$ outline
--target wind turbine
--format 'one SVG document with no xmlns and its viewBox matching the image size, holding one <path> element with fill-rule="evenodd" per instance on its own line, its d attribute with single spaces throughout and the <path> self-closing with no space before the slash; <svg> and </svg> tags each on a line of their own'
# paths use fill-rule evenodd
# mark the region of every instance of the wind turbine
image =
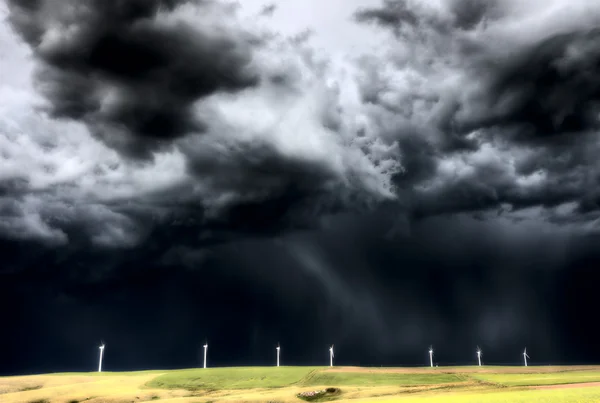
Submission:
<svg viewBox="0 0 600 403">
<path fill-rule="evenodd" d="M 433 349 L 431 345 L 429 349 L 430 362 L 430 366 L 433 367 L 433 359 L 432 361 L 433 353 Z"/>
<path fill-rule="evenodd" d="M 524 365 L 527 366 L 527 358 L 531 358 L 527 355 L 526 349 L 525 347 L 523 354 L 524 360 Z"/>
<path fill-rule="evenodd" d="M 478 363 L 480 367 L 481 365 L 481 358 L 482 352 L 480 348 L 479 347 L 478 345 L 477 349 Z"/>
<path fill-rule="evenodd" d="M 331 368 L 333 365 L 334 351 L 334 347 L 332 344 L 330 348 L 329 347 L 330 357 L 330 364 Z"/>
<path fill-rule="evenodd" d="M 277 348 L 276 346 L 277 358 L 277 367 L 281 366 L 280 365 L 280 347 L 279 342 Z"/>
<path fill-rule="evenodd" d="M 204 346 L 203 344 L 204 352 L 204 357 L 203 364 L 203 368 L 207 368 L 207 351 L 208 345 L 206 340 Z"/>
<path fill-rule="evenodd" d="M 98 372 L 102 372 L 102 365 L 103 353 L 105 346 L 104 342 L 102 341 L 100 346 L 99 349 L 100 350 L 99 363 Z"/>
</svg>

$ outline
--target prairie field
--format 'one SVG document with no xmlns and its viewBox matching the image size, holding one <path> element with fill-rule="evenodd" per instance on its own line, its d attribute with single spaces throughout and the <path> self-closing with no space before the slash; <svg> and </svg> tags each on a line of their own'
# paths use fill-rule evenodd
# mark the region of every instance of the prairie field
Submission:
<svg viewBox="0 0 600 403">
<path fill-rule="evenodd" d="M 450 402 L 469 403 L 509 403 L 600 402 L 600 366 L 504 367 L 485 366 L 481 367 L 396 368 L 328 367 L 242 367 L 129 372 L 69 373 L 0 377 L 0 403 L 115 403 L 156 401 L 177 403 L 258 402 L 278 403 L 312 401 L 341 401 L 389 403 L 395 402 L 418 403 Z M 317 395 L 304 397 L 298 394 L 318 391 Z"/>
</svg>

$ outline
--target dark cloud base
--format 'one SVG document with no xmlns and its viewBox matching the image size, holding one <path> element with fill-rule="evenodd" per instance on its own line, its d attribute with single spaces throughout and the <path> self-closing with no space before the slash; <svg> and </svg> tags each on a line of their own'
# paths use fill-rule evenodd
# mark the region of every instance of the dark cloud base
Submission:
<svg viewBox="0 0 600 403">
<path fill-rule="evenodd" d="M 107 256 L 55 249 L 34 256 L 31 246 L 2 241 L 5 266 L 19 269 L 1 273 L 1 298 L 5 328 L 0 343 L 21 347 L 2 351 L 0 374 L 60 371 L 91 370 L 95 366 L 98 340 L 107 342 L 106 370 L 194 367 L 200 365 L 202 344 L 207 337 L 211 345 L 210 364 L 216 366 L 241 365 L 272 365 L 272 350 L 278 341 L 285 347 L 285 364 L 317 365 L 326 360 L 327 343 L 337 343 L 339 365 L 423 365 L 428 344 L 436 346 L 436 360 L 441 364 L 469 364 L 475 344 L 484 348 L 487 363 L 520 364 L 519 353 L 526 344 L 535 363 L 594 363 L 600 356 L 594 337 L 594 322 L 580 319 L 593 316 L 594 283 L 600 278 L 595 269 L 600 261 L 592 241 L 577 241 L 564 258 L 539 258 L 552 239 L 522 241 L 499 236 L 492 227 L 470 220 L 413 221 L 411 232 L 388 240 L 380 235 L 385 232 L 385 216 L 339 218 L 332 229 L 281 242 L 270 240 L 240 241 L 210 248 L 204 253 L 178 246 L 177 239 L 172 239 L 172 250 L 137 250 L 127 254 Z M 332 290 L 313 272 L 306 270 L 284 246 L 298 238 L 317 246 L 318 261 L 337 263 L 325 266 L 324 275 L 341 280 L 341 288 Z M 347 291 L 357 301 L 343 304 Z M 443 225 L 444 233 L 436 233 L 431 228 Z M 368 308 L 374 299 L 375 311 Z"/>
</svg>

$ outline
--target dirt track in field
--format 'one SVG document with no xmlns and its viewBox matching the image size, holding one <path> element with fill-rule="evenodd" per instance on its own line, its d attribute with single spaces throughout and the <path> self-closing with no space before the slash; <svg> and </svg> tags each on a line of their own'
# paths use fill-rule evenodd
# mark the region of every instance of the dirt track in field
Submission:
<svg viewBox="0 0 600 403">
<path fill-rule="evenodd" d="M 600 382 L 588 382 L 584 383 L 574 383 L 566 384 L 552 385 L 534 386 L 530 388 L 534 389 L 570 389 L 574 388 L 593 387 L 600 387 Z"/>
</svg>

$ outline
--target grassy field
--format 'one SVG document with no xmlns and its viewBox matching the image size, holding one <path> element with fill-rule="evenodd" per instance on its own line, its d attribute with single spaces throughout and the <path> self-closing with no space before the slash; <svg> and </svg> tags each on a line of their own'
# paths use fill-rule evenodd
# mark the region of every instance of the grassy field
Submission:
<svg viewBox="0 0 600 403">
<path fill-rule="evenodd" d="M 302 381 L 302 385 L 313 386 L 372 386 L 391 385 L 404 386 L 427 385 L 435 385 L 462 382 L 463 380 L 459 375 L 453 374 L 436 373 L 432 374 L 416 373 L 387 373 L 382 371 L 381 373 L 371 372 L 367 373 L 353 372 L 343 372 L 317 371 L 305 380 Z"/>
<path fill-rule="evenodd" d="M 0 377 L 0 403 L 116 403 L 158 401 L 171 403 L 264 402 L 276 403 L 303 402 L 297 394 L 335 387 L 337 392 L 313 401 L 390 402 L 422 403 L 452 402 L 465 403 L 517 403 L 600 402 L 600 367 L 558 367 L 461 367 L 417 368 L 303 367 L 250 367 L 195 369 L 168 371 L 157 371 L 50 374 L 29 376 Z"/>
<path fill-rule="evenodd" d="M 203 389 L 212 390 L 235 389 L 268 388 L 288 386 L 301 381 L 306 378 L 318 368 L 308 367 L 238 367 L 233 368 L 195 369 L 189 370 L 171 371 L 155 378 L 146 385 L 154 388 L 176 389 L 197 390 Z"/>
<path fill-rule="evenodd" d="M 573 388 L 567 389 L 545 390 L 507 391 L 488 393 L 454 393 L 431 395 L 411 396 L 407 396 L 373 400 L 363 400 L 363 402 L 384 403 L 402 402 L 403 403 L 439 403 L 443 402 L 470 403 L 562 403 L 596 403 L 600 402 L 600 387 L 592 388 Z"/>
<path fill-rule="evenodd" d="M 474 378 L 507 386 L 526 386 L 545 385 L 568 384 L 595 382 L 600 382 L 600 371 L 566 371 L 568 372 L 545 373 L 523 374 L 483 374 L 474 376 Z"/>
</svg>

